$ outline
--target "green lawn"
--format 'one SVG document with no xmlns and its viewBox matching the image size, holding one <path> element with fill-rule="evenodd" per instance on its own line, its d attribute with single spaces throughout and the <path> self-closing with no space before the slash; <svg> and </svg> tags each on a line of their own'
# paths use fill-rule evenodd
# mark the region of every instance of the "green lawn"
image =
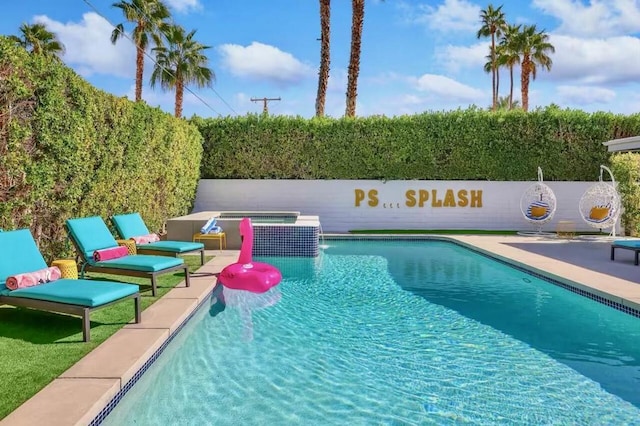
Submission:
<svg viewBox="0 0 640 426">
<path fill-rule="evenodd" d="M 28 309 L 0 306 L 0 390 L 0 420 L 7 415 L 134 318 L 134 305 L 131 299 L 91 313 L 91 342 L 82 342 L 82 328 L 81 319 L 77 317 Z M 92 273 L 87 276 L 93 279 L 107 279 L 141 284 L 141 309 L 145 309 L 156 301 L 184 279 L 184 273 L 177 273 L 158 276 L 158 295 L 152 298 L 148 279 L 144 279 Z M 200 267 L 200 255 L 184 257 L 191 273 Z"/>
</svg>

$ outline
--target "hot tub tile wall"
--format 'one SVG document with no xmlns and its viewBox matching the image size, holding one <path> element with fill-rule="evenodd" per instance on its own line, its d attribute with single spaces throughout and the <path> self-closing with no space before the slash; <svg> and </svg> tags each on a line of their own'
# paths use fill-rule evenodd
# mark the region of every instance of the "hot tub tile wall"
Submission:
<svg viewBox="0 0 640 426">
<path fill-rule="evenodd" d="M 266 225 L 254 224 L 254 236 L 253 255 L 258 256 L 291 256 L 314 257 L 319 256 L 319 226 L 288 226 Z"/>
</svg>

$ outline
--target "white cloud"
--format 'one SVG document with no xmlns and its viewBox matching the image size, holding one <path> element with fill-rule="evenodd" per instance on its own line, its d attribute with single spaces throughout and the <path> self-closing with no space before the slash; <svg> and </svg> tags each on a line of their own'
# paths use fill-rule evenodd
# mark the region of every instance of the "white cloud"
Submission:
<svg viewBox="0 0 640 426">
<path fill-rule="evenodd" d="M 250 96 L 243 92 L 239 92 L 233 95 L 234 103 L 237 105 L 242 105 L 247 106 L 251 103 L 250 98 Z"/>
<path fill-rule="evenodd" d="M 460 46 L 448 45 L 436 52 L 436 60 L 443 65 L 445 69 L 451 72 L 456 73 L 463 69 L 469 68 L 474 69 L 483 70 L 484 65 L 487 61 L 486 57 L 489 52 L 489 44 L 481 42 L 470 46 Z"/>
<path fill-rule="evenodd" d="M 563 103 L 579 104 L 581 105 L 599 103 L 608 103 L 613 101 L 616 97 L 616 93 L 612 90 L 600 87 L 584 86 L 576 86 L 562 85 L 557 87 L 557 94 L 561 99 Z"/>
<path fill-rule="evenodd" d="M 640 54 L 634 54 L 630 52 L 640 52 L 640 38 L 627 36 L 604 38 L 581 38 L 563 35 L 550 34 L 550 43 L 555 46 L 556 51 L 551 57 L 553 64 L 550 72 L 540 69 L 538 74 L 538 78 L 557 81 L 568 81 L 572 83 L 593 84 L 636 82 L 640 73 Z M 485 63 L 488 50 L 486 43 L 477 43 L 470 46 L 457 46 L 449 45 L 436 52 L 436 62 L 442 64 L 449 73 L 457 73 L 463 70 L 482 70 Z"/>
<path fill-rule="evenodd" d="M 583 39 L 560 35 L 551 35 L 550 42 L 556 47 L 556 54 L 552 56 L 553 64 L 549 78 L 555 80 L 566 80 L 588 84 L 618 83 L 638 81 L 640 74 L 640 38 L 627 36 L 604 39 Z"/>
<path fill-rule="evenodd" d="M 417 96 L 413 94 L 406 94 L 400 96 L 399 101 L 402 105 L 416 105 L 420 104 L 424 102 L 424 100 Z"/>
<path fill-rule="evenodd" d="M 213 95 L 209 89 L 204 89 L 188 88 L 192 91 L 185 89 L 183 99 L 183 117 L 190 117 L 194 114 L 204 117 L 215 117 L 220 116 L 235 115 L 234 111 Z M 158 107 L 167 113 L 173 115 L 175 111 L 175 90 L 169 90 L 165 91 L 158 86 L 154 89 L 146 87 L 143 89 L 142 100 L 151 107 Z M 135 84 L 131 84 L 124 95 L 130 100 L 135 99 Z M 239 113 L 243 115 L 244 111 L 237 111 Z"/>
<path fill-rule="evenodd" d="M 415 80 L 414 84 L 417 90 L 430 93 L 447 99 L 465 102 L 477 102 L 483 100 L 486 96 L 482 91 L 463 84 L 452 79 L 441 75 L 425 74 Z"/>
<path fill-rule="evenodd" d="M 175 103 L 175 90 L 163 90 L 157 85 L 155 89 L 143 88 L 143 100 L 148 104 L 152 106 L 159 106 L 168 111 L 173 112 Z M 133 100 L 135 97 L 135 86 L 133 83 L 128 89 L 125 95 L 128 99 Z M 195 99 L 188 91 L 185 91 L 183 103 L 187 103 L 188 96 Z"/>
<path fill-rule="evenodd" d="M 331 70 L 330 73 L 327 90 L 331 92 L 346 93 L 346 89 L 348 80 L 348 75 L 347 70 L 343 68 L 338 68 L 340 69 Z"/>
<path fill-rule="evenodd" d="M 630 114 L 636 114 L 640 109 L 640 95 L 634 94 L 626 98 L 623 103 L 618 103 L 621 107 L 621 113 Z"/>
<path fill-rule="evenodd" d="M 381 98 L 378 102 L 367 104 L 365 113 L 372 115 L 398 116 L 405 115 L 409 115 L 423 112 L 428 109 L 427 106 L 428 99 L 412 94 L 399 94 Z"/>
<path fill-rule="evenodd" d="M 479 6 L 464 0 L 445 0 L 445 2 L 436 7 L 425 4 L 415 6 L 407 4 L 403 4 L 403 8 L 410 14 L 409 21 L 414 23 L 426 25 L 430 29 L 441 32 L 477 31 L 479 23 L 479 14 L 481 9 Z"/>
<path fill-rule="evenodd" d="M 200 4 L 199 0 L 166 0 L 167 5 L 171 8 L 175 10 L 180 13 L 187 13 L 190 11 L 197 11 L 202 9 L 202 5 Z"/>
<path fill-rule="evenodd" d="M 286 86 L 299 83 L 303 80 L 317 73 L 310 66 L 301 62 L 292 55 L 273 46 L 253 41 L 248 47 L 235 44 L 222 44 L 218 49 L 222 56 L 222 63 L 233 75 L 258 80 L 266 80 L 281 86 Z"/>
<path fill-rule="evenodd" d="M 393 71 L 385 71 L 375 76 L 369 77 L 366 79 L 369 83 L 381 85 L 382 84 L 388 84 L 397 81 L 407 81 L 407 76 Z"/>
<path fill-rule="evenodd" d="M 590 0 L 588 5 L 583 4 L 582 0 L 533 0 L 533 5 L 545 13 L 555 17 L 561 21 L 560 27 L 555 30 L 559 33 L 574 35 L 596 37 L 605 37 L 636 32 L 640 31 L 640 3 L 636 0 Z"/>
<path fill-rule="evenodd" d="M 111 33 L 113 28 L 107 21 L 94 12 L 83 13 L 82 21 L 77 23 L 72 22 L 64 23 L 53 20 L 46 16 L 41 15 L 33 17 L 35 22 L 45 24 L 50 31 L 54 32 L 65 46 L 66 52 L 62 58 L 66 64 L 72 66 L 81 74 L 86 77 L 95 74 L 115 75 L 121 77 L 133 77 L 135 73 L 135 48 L 130 41 L 123 39 L 113 45 L 110 40 Z"/>
<path fill-rule="evenodd" d="M 170 90 L 168 91 L 163 91 L 158 87 L 154 90 L 143 86 L 142 100 L 152 107 L 159 107 L 166 112 L 173 114 L 175 106 L 175 92 Z M 129 100 L 135 99 L 135 84 L 132 84 L 128 89 L 125 95 Z M 185 101 L 189 93 L 185 92 Z"/>
<path fill-rule="evenodd" d="M 239 92 L 233 95 L 233 104 L 237 112 L 241 114 L 252 113 L 261 113 L 261 105 L 259 105 L 255 102 L 250 100 L 253 98 L 247 94 L 243 92 Z"/>
</svg>

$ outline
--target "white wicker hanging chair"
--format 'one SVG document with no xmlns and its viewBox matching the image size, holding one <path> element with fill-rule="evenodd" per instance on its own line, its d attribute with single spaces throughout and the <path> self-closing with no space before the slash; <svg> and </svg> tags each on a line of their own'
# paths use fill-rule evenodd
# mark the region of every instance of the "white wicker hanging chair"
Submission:
<svg viewBox="0 0 640 426">
<path fill-rule="evenodd" d="M 579 208 L 581 216 L 586 223 L 595 228 L 602 230 L 611 229 L 610 235 L 615 238 L 616 224 L 621 212 L 621 198 L 616 188 L 616 183 L 613 175 L 611 171 L 608 167 L 601 165 L 600 170 L 599 182 L 588 188 L 580 199 Z M 607 171 L 611 179 L 611 182 L 603 181 L 603 171 Z"/>
<path fill-rule="evenodd" d="M 537 228 L 537 232 L 518 232 L 522 235 L 545 235 L 546 233 L 542 232 L 542 227 L 553 218 L 556 210 L 556 198 L 554 193 L 550 187 L 544 183 L 542 169 L 538 166 L 538 181 L 527 188 L 521 197 L 520 204 L 521 211 L 525 220 Z"/>
</svg>

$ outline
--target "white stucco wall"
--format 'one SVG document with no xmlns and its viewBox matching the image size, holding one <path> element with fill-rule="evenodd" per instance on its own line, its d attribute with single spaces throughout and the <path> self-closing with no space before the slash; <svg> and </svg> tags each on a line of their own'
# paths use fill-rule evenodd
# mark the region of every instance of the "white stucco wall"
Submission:
<svg viewBox="0 0 640 426">
<path fill-rule="evenodd" d="M 533 182 L 440 181 L 314 180 L 200 180 L 193 212 L 208 211 L 232 211 L 245 210 L 254 211 L 275 210 L 298 211 L 304 215 L 318 215 L 324 232 L 344 232 L 361 229 L 475 229 L 498 230 L 534 230 L 533 226 L 524 220 L 520 207 L 521 196 Z M 557 209 L 553 220 L 545 225 L 543 230 L 554 232 L 559 220 L 569 220 L 575 223 L 576 230 L 595 230 L 584 222 L 579 211 L 579 201 L 583 194 L 594 182 L 544 182 L 554 191 L 557 201 Z M 407 193 L 410 189 L 416 192 L 416 202 L 421 189 L 430 198 L 421 206 L 408 207 Z M 481 191 L 481 205 L 471 206 L 471 191 Z M 368 204 L 368 195 L 371 190 L 377 191 L 378 204 L 373 207 Z M 468 205 L 464 206 L 464 200 L 459 197 L 461 189 L 467 193 Z M 448 204 L 456 206 L 444 206 L 447 190 L 451 190 Z M 356 207 L 356 197 L 365 194 L 365 199 Z M 444 204 L 440 207 L 433 206 L 434 197 L 437 206 L 439 200 Z"/>
</svg>

